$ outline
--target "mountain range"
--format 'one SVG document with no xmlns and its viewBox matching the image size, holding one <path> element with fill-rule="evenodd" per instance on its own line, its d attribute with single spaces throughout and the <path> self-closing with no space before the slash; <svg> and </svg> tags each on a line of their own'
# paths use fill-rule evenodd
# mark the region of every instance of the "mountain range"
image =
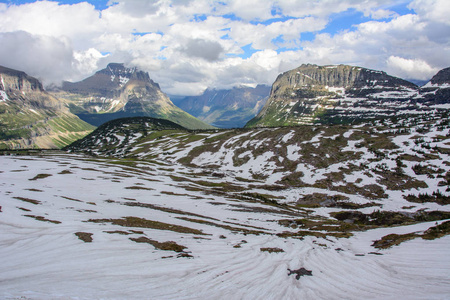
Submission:
<svg viewBox="0 0 450 300">
<path fill-rule="evenodd" d="M 186 97 L 175 100 L 176 106 L 147 73 L 134 68 L 126 68 L 123 64 L 111 63 L 106 68 L 79 82 L 64 82 L 60 88 L 54 88 L 47 93 L 39 81 L 23 72 L 1 67 L 0 104 L 0 135 L 2 148 L 60 148 L 86 135 L 98 126 L 110 120 L 126 117 L 146 116 L 169 120 L 188 129 L 211 129 L 215 126 L 227 128 L 244 126 L 249 127 L 296 126 L 303 124 L 348 124 L 374 120 L 421 114 L 439 114 L 446 117 L 450 108 L 450 68 L 442 69 L 427 83 L 421 87 L 405 80 L 388 75 L 384 72 L 346 65 L 330 66 L 304 65 L 279 75 L 272 86 L 238 87 L 228 90 L 207 89 L 202 95 Z"/>
<path fill-rule="evenodd" d="M 450 103 L 449 90 L 450 81 L 449 68 L 442 70 L 432 78 L 430 82 L 421 88 L 412 83 L 402 79 L 388 75 L 384 72 L 346 65 L 321 66 L 306 64 L 297 68 L 279 75 L 273 85 L 269 99 L 258 115 L 246 125 L 250 127 L 259 126 L 282 126 L 317 123 L 321 124 L 340 123 L 353 123 L 363 120 L 396 117 L 400 115 L 422 114 L 432 112 L 438 109 L 447 111 L 450 107 L 445 105 Z"/>
<path fill-rule="evenodd" d="M 259 112 L 267 100 L 270 93 L 271 87 L 266 85 L 258 85 L 255 87 L 249 87 L 245 86 L 235 87 L 231 89 L 206 89 L 200 96 L 194 96 L 171 98 L 175 105 L 206 123 L 213 125 L 220 128 L 233 128 L 242 127 Z"/>
<path fill-rule="evenodd" d="M 171 120 L 187 128 L 194 129 L 201 129 L 214 128 L 212 126 L 200 121 L 174 105 L 167 95 L 162 92 L 158 84 L 151 80 L 148 73 L 141 71 L 136 68 L 127 68 L 122 64 L 114 63 L 110 63 L 106 68 L 99 71 L 93 75 L 79 82 L 63 82 L 62 87 L 52 91 L 54 95 L 68 103 L 71 111 L 85 121 L 97 127 L 107 121 L 123 117 L 146 116 Z"/>
</svg>

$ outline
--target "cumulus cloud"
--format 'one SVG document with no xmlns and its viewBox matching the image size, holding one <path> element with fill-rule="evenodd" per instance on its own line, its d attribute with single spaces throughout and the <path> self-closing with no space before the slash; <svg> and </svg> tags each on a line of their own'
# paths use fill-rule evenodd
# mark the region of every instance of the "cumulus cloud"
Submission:
<svg viewBox="0 0 450 300">
<path fill-rule="evenodd" d="M 0 33 L 0 65 L 19 70 L 25 71 L 30 75 L 37 77 L 47 82 L 56 82 L 60 81 L 68 75 L 72 73 L 74 60 L 73 53 L 70 43 L 67 39 L 59 39 L 49 36 L 33 35 L 24 31 L 18 31 L 14 32 Z"/>
<path fill-rule="evenodd" d="M 189 39 L 186 44 L 181 50 L 183 52 L 187 55 L 191 57 L 195 57 L 202 58 L 208 61 L 213 61 L 218 60 L 220 55 L 224 50 L 220 44 L 220 43 L 214 41 L 210 41 L 201 39 Z"/>
<path fill-rule="evenodd" d="M 177 94 L 199 93 L 207 87 L 223 88 L 242 84 L 273 83 L 278 74 L 298 66 L 303 63 L 334 64 L 342 63 L 383 70 L 394 75 L 411 79 L 427 78 L 438 70 L 450 65 L 450 36 L 445 32 L 450 32 L 449 7 L 446 0 L 413 0 L 408 4 L 403 1 L 383 0 L 364 1 L 356 0 L 310 0 L 306 1 L 278 0 L 267 1 L 251 0 L 246 1 L 236 0 L 166 0 L 152 1 L 130 0 L 111 0 L 102 12 L 87 2 L 72 4 L 60 4 L 56 1 L 43 0 L 21 5 L 0 4 L 0 64 L 19 69 L 51 82 L 62 80 L 79 80 L 90 75 L 110 62 L 121 62 L 150 72 L 150 76 L 167 92 Z M 368 21 L 333 31 L 333 16 L 356 11 L 359 16 L 364 15 Z M 411 12 L 399 14 L 395 9 L 396 5 L 408 6 Z M 244 53 L 250 44 L 252 51 Z"/>
<path fill-rule="evenodd" d="M 390 73 L 399 77 L 407 79 L 413 79 L 428 80 L 439 71 L 439 68 L 435 68 L 431 67 L 428 63 L 422 60 L 418 59 L 408 59 L 396 56 L 390 56 L 387 60 L 387 66 Z"/>
</svg>

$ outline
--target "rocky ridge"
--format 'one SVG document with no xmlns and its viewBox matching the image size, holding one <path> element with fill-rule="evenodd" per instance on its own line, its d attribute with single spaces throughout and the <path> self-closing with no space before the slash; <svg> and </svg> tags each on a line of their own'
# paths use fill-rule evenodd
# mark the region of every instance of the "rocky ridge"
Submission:
<svg viewBox="0 0 450 300">
<path fill-rule="evenodd" d="M 352 123 L 356 121 L 393 117 L 403 113 L 408 115 L 435 112 L 436 108 L 434 105 L 450 102 L 449 98 L 435 96 L 436 92 L 420 88 L 413 83 L 389 75 L 384 72 L 346 65 L 330 66 L 320 66 L 308 64 L 279 75 L 272 87 L 270 98 L 259 114 L 246 125 L 250 126 L 280 126 L 319 123 L 327 124 L 332 123 Z M 450 81 L 443 72 L 439 80 L 446 82 Z M 441 90 L 445 85 L 428 87 Z"/>
</svg>

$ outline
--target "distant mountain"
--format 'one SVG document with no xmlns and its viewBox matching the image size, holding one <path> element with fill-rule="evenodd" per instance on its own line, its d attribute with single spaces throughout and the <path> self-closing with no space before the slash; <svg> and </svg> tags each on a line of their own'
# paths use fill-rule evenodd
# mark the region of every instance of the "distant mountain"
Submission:
<svg viewBox="0 0 450 300">
<path fill-rule="evenodd" d="M 421 94 L 425 100 L 423 102 L 434 104 L 450 104 L 450 67 L 444 69 L 440 71 L 434 76 L 433 76 L 431 80 L 421 88 Z"/>
<path fill-rule="evenodd" d="M 64 82 L 61 89 L 53 92 L 59 97 L 66 99 L 70 104 L 71 111 L 87 122 L 96 126 L 98 126 L 110 120 L 124 117 L 145 116 L 167 119 L 188 128 L 195 129 L 199 129 L 212 128 L 212 126 L 202 122 L 175 106 L 167 96 L 161 90 L 158 84 L 151 80 L 148 73 L 140 71 L 136 68 L 126 68 L 123 64 L 111 63 L 104 69 L 99 71 L 92 76 L 76 83 Z"/>
<path fill-rule="evenodd" d="M 223 90 L 209 89 L 205 90 L 204 93 L 198 96 L 190 96 L 182 98 L 171 98 L 175 105 L 194 116 L 205 122 L 220 128 L 233 128 L 242 127 L 252 118 L 256 116 L 267 100 L 270 93 L 270 86 L 263 85 L 259 85 L 254 88 L 250 87 L 236 87 L 229 90 L 221 89 Z"/>
<path fill-rule="evenodd" d="M 270 97 L 263 109 L 255 118 L 248 122 L 247 126 L 281 126 L 318 123 L 349 123 L 357 121 L 375 119 L 398 116 L 402 114 L 410 114 L 425 113 L 433 110 L 432 106 L 449 100 L 444 98 L 440 100 L 433 96 L 427 95 L 416 85 L 408 81 L 388 75 L 384 72 L 346 65 L 330 66 L 320 66 L 308 64 L 279 75 L 273 85 Z M 436 80 L 430 82 L 428 88 L 441 90 L 446 85 L 438 84 Z M 448 74 L 444 72 L 439 82 L 447 82 L 445 78 Z"/>
<path fill-rule="evenodd" d="M 39 80 L 26 74 L 26 73 L 0 66 L 0 148 L 60 148 L 86 135 L 94 129 L 94 127 L 81 120 L 76 116 L 70 112 L 65 103 L 46 92 Z"/>
</svg>

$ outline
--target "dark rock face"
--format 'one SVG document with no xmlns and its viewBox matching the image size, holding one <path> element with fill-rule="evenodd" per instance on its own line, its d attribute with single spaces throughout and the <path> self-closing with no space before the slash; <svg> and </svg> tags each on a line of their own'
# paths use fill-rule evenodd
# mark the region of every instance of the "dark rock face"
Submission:
<svg viewBox="0 0 450 300">
<path fill-rule="evenodd" d="M 291 274 L 296 274 L 296 279 L 299 280 L 301 276 L 312 276 L 312 271 L 306 269 L 302 267 L 303 268 L 301 268 L 297 270 L 292 270 L 288 269 L 288 276 L 293 275 Z"/>
<path fill-rule="evenodd" d="M 430 81 L 421 88 L 421 94 L 423 97 L 422 102 L 430 105 L 435 104 L 446 104 L 450 103 L 450 68 L 445 68 L 437 73 Z"/>
</svg>

